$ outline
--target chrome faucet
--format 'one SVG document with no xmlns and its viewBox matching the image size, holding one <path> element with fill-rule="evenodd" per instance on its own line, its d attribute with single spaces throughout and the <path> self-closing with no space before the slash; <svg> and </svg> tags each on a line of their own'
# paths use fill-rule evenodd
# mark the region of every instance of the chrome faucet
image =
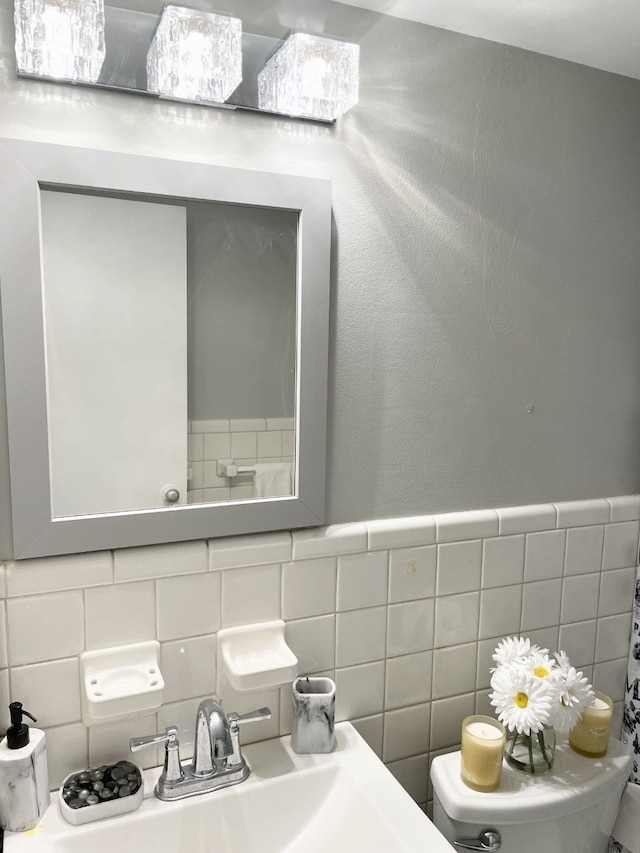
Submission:
<svg viewBox="0 0 640 853">
<path fill-rule="evenodd" d="M 191 767 L 192 775 L 196 777 L 208 777 L 215 772 L 216 767 L 220 767 L 222 761 L 233 754 L 233 746 L 230 733 L 230 725 L 219 703 L 213 699 L 205 699 L 200 703 L 196 717 L 193 759 Z"/>
<path fill-rule="evenodd" d="M 242 782 L 249 776 L 250 771 L 240 749 L 239 726 L 244 723 L 270 719 L 271 711 L 267 707 L 242 715 L 231 713 L 227 716 L 218 702 L 213 698 L 203 700 L 199 705 L 196 717 L 193 758 L 191 762 L 182 763 L 179 756 L 179 744 L 176 726 L 167 726 L 165 733 L 130 739 L 130 750 L 135 752 L 145 747 L 164 742 L 166 744 L 164 766 L 154 791 L 156 797 L 162 800 L 175 800 L 198 795 Z"/>
</svg>

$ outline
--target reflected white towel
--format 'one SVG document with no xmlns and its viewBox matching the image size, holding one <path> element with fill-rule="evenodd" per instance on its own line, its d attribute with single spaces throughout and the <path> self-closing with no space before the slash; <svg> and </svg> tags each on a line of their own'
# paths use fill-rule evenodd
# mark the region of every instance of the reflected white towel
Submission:
<svg viewBox="0 0 640 853">
<path fill-rule="evenodd" d="M 287 496 L 292 494 L 292 463 L 288 462 L 275 462 L 273 463 L 259 463 L 256 465 L 255 484 L 255 497 L 259 498 L 281 496 Z"/>
</svg>

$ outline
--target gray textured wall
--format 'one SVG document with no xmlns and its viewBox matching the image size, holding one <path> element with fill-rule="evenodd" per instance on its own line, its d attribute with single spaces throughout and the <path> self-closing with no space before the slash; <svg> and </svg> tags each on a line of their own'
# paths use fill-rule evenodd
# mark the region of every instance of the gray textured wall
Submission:
<svg viewBox="0 0 640 853">
<path fill-rule="evenodd" d="M 293 25 L 355 39 L 361 44 L 361 102 L 334 127 L 160 102 L 119 94 L 14 80 L 10 1 L 0 0 L 0 134 L 332 178 L 335 216 L 329 415 L 328 516 L 332 522 L 439 511 L 631 493 L 639 490 L 640 266 L 640 83 L 553 59 L 331 3 L 296 0 L 266 4 L 239 0 L 232 7 L 253 31 L 277 36 Z"/>
<path fill-rule="evenodd" d="M 197 420 L 244 418 L 293 418 L 295 410 L 295 358 L 296 278 L 298 214 L 293 211 L 190 202 L 187 206 L 189 394 L 189 418 Z"/>
</svg>

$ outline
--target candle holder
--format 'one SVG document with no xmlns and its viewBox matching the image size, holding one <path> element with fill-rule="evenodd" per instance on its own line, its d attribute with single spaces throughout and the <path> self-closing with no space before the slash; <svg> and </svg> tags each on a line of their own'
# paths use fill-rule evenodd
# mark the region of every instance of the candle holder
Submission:
<svg viewBox="0 0 640 853">
<path fill-rule="evenodd" d="M 464 784 L 476 791 L 483 792 L 495 791 L 500 785 L 502 761 L 506 737 L 505 727 L 496 719 L 481 715 L 473 715 L 463 719 L 461 739 L 461 777 Z"/>
<path fill-rule="evenodd" d="M 600 692 L 596 692 L 594 701 L 584 711 L 579 721 L 569 734 L 569 742 L 572 749 L 580 755 L 590 758 L 599 758 L 606 755 L 608 748 L 611 722 L 613 710 L 613 703 L 610 697 Z"/>
</svg>

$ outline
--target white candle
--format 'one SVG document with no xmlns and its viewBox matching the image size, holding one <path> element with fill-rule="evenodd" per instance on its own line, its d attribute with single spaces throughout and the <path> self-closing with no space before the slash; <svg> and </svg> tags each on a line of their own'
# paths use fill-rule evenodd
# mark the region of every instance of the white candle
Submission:
<svg viewBox="0 0 640 853">
<path fill-rule="evenodd" d="M 606 755 L 608 744 L 613 708 L 612 700 L 604 694 L 596 693 L 596 697 L 591 705 L 585 709 L 580 720 L 570 733 L 569 738 L 570 746 L 578 753 L 587 757 L 596 758 Z"/>
<path fill-rule="evenodd" d="M 502 738 L 502 734 L 498 729 L 483 722 L 475 722 L 467 724 L 466 728 L 466 732 L 471 735 L 484 740 L 498 740 Z"/>
<path fill-rule="evenodd" d="M 502 760 L 506 734 L 503 726 L 497 721 L 489 717 L 473 716 L 465 719 L 462 726 L 461 751 L 461 777 L 464 783 L 475 790 L 486 792 L 493 791 L 499 786 L 501 774 Z"/>
</svg>

